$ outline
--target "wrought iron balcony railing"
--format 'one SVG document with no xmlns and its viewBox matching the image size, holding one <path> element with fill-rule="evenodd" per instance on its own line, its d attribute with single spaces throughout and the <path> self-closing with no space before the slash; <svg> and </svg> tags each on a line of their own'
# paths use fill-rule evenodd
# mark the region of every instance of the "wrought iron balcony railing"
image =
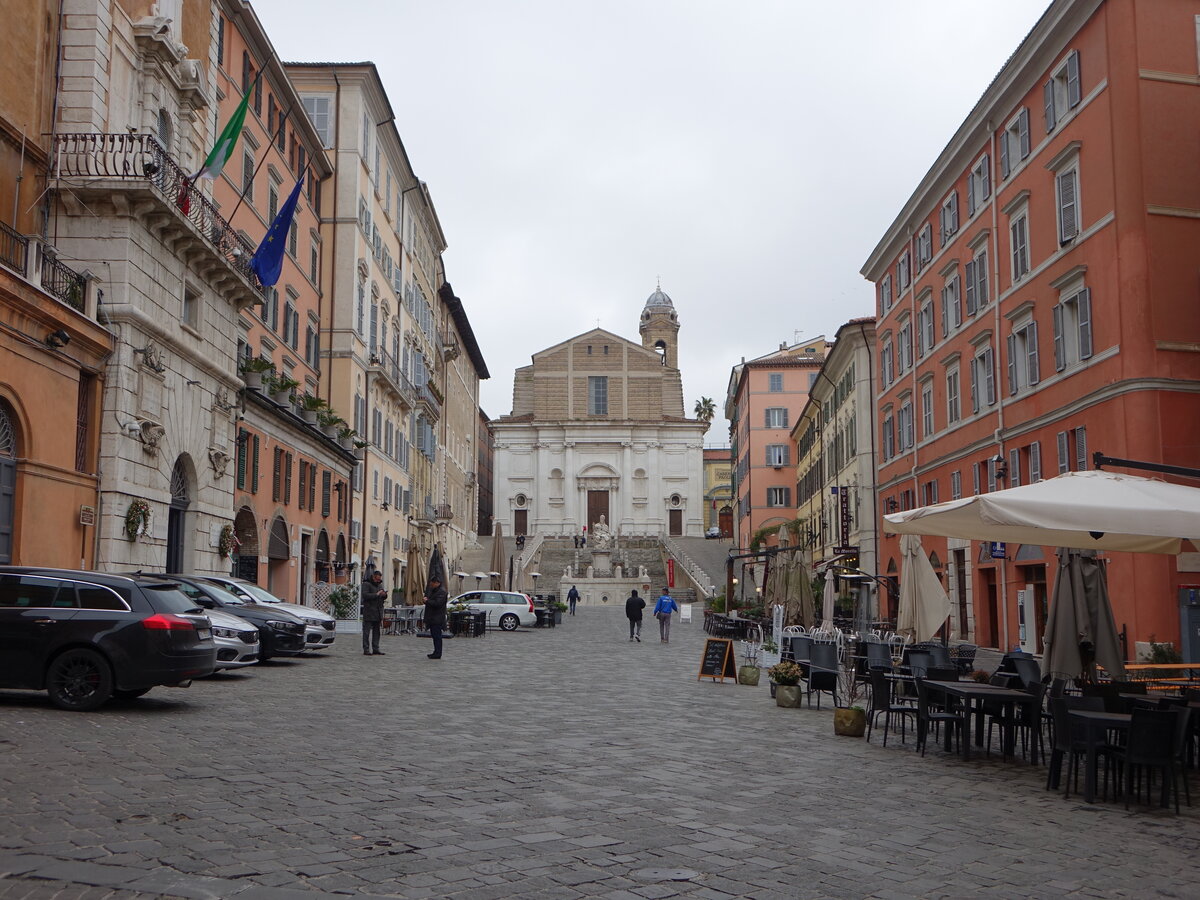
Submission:
<svg viewBox="0 0 1200 900">
<path fill-rule="evenodd" d="M 27 267 L 28 247 L 29 239 L 4 223 L 0 223 L 0 262 L 22 275 L 26 275 Z"/>
<path fill-rule="evenodd" d="M 83 276 L 53 257 L 44 249 L 41 264 L 41 286 L 49 293 L 80 312 L 85 312 L 85 301 L 86 281 Z"/>
<path fill-rule="evenodd" d="M 255 247 L 239 235 L 219 213 L 210 199 L 197 189 L 187 174 L 170 156 L 154 136 L 146 134 L 83 134 L 59 134 L 55 141 L 55 164 L 57 173 L 65 177 L 128 180 L 147 183 L 197 229 L 215 250 L 261 294 L 261 285 L 249 265 Z"/>
</svg>

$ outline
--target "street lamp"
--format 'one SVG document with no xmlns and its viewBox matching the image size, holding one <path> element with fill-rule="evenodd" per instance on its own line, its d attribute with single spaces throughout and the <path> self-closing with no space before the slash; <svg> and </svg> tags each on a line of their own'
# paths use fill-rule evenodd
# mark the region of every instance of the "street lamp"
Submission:
<svg viewBox="0 0 1200 900">
<path fill-rule="evenodd" d="M 459 571 L 453 574 L 458 578 L 458 593 L 461 594 L 463 590 L 462 586 L 463 578 L 468 577 L 468 573 Z"/>
<path fill-rule="evenodd" d="M 528 574 L 533 579 L 534 587 L 534 593 L 536 597 L 536 590 L 537 580 L 540 576 L 541 573 L 537 572 L 532 572 Z"/>
<path fill-rule="evenodd" d="M 836 565 L 831 565 L 826 570 L 827 577 L 832 572 L 840 579 L 865 585 L 868 582 L 875 582 L 887 591 L 891 591 L 891 582 L 887 579 L 864 571 L 860 569 L 852 568 Z M 861 614 L 855 624 L 857 629 L 861 632 L 866 630 L 867 610 L 860 604 Z"/>
</svg>

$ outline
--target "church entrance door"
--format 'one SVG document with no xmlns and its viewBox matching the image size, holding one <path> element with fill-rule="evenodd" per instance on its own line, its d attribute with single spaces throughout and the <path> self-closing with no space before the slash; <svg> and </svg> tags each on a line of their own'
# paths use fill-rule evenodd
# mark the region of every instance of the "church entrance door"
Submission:
<svg viewBox="0 0 1200 900">
<path fill-rule="evenodd" d="M 606 524 L 612 527 L 609 514 L 609 493 L 605 490 L 587 490 L 587 518 L 585 523 L 590 531 L 595 524 L 599 522 L 601 514 L 605 517 Z"/>
<path fill-rule="evenodd" d="M 528 528 L 528 510 L 524 509 L 514 510 L 514 536 L 526 535 Z"/>
<path fill-rule="evenodd" d="M 669 534 L 672 536 L 681 536 L 683 533 L 682 518 L 682 510 L 678 509 L 672 509 L 668 511 L 669 513 Z"/>
</svg>

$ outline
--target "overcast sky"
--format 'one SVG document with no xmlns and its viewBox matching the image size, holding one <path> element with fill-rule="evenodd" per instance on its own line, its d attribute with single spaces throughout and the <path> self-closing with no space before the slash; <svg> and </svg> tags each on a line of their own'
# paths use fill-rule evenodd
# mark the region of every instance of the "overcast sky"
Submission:
<svg viewBox="0 0 1200 900">
<path fill-rule="evenodd" d="M 448 279 L 463 301 L 492 377 L 481 386 L 482 407 L 493 418 L 511 411 L 513 373 L 537 351 L 597 326 L 638 342 L 637 317 L 659 278 L 681 317 L 680 357 L 687 414 L 701 395 L 713 398 L 720 412 L 706 438 L 713 447 L 729 443 L 723 407 L 731 366 L 800 339 L 832 333 L 849 318 L 873 313 L 873 291 L 858 271 L 916 185 L 1000 68 L 1048 5 L 1048 0 L 740 0 L 336 0 L 254 0 L 253 4 L 282 59 L 304 61 L 374 61 L 379 68 L 415 171 L 428 185 L 449 245 L 445 258 Z"/>
</svg>

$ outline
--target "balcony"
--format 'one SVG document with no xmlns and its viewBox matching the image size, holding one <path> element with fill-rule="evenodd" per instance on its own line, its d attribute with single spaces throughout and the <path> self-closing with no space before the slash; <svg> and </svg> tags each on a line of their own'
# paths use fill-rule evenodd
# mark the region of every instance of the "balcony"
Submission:
<svg viewBox="0 0 1200 900">
<path fill-rule="evenodd" d="M 413 409 L 416 404 L 416 390 L 411 382 L 404 373 L 395 358 L 384 351 L 371 355 L 369 362 L 371 373 L 381 377 L 386 387 L 390 388 L 393 392 L 408 409 Z"/>
<path fill-rule="evenodd" d="M 430 421 L 436 421 L 440 418 L 442 407 L 442 399 L 434 384 L 427 382 L 418 389 L 418 401 Z"/>
<path fill-rule="evenodd" d="M 89 291 L 89 280 L 83 275 L 58 260 L 54 248 L 40 238 L 23 235 L 0 222 L 0 264 L 40 287 L 45 292 L 79 312 L 94 318 L 95 312 L 94 299 Z M 31 243 L 34 253 L 30 253 Z"/>
<path fill-rule="evenodd" d="M 440 524 L 447 523 L 453 519 L 453 514 L 451 506 L 448 502 L 438 505 L 433 508 L 433 518 Z"/>
<path fill-rule="evenodd" d="M 55 162 L 57 175 L 73 180 L 70 196 L 97 190 L 126 193 L 130 213 L 146 220 L 147 226 L 166 243 L 174 244 L 181 256 L 195 256 L 184 252 L 190 242 L 201 255 L 210 255 L 207 275 L 216 287 L 238 293 L 238 306 L 247 306 L 261 301 L 262 287 L 248 265 L 256 247 L 240 236 L 151 134 L 61 134 L 55 138 Z M 150 202 L 138 202 L 140 193 Z"/>
</svg>

